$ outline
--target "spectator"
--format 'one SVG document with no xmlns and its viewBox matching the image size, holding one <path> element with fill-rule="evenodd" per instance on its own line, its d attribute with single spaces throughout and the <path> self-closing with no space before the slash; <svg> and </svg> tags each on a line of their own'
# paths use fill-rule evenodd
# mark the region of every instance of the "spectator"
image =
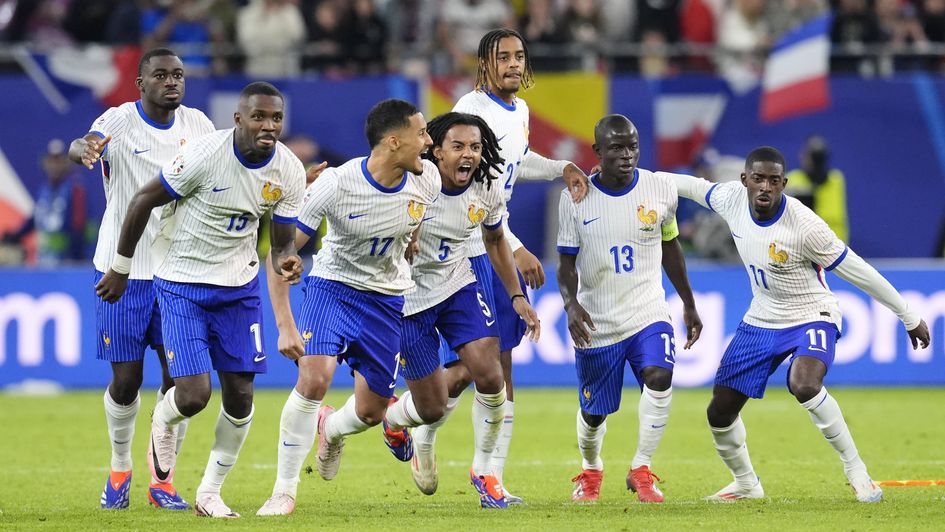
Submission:
<svg viewBox="0 0 945 532">
<path fill-rule="evenodd" d="M 587 49 L 596 49 L 601 39 L 601 23 L 599 11 L 595 0 L 569 0 L 562 15 L 563 24 L 568 41 L 582 46 Z"/>
<path fill-rule="evenodd" d="M 831 57 L 831 72 L 857 72 L 863 75 L 873 75 L 876 71 L 875 62 L 868 58 L 859 57 L 866 45 L 874 44 L 881 41 L 881 32 L 874 13 L 870 10 L 866 0 L 840 0 L 836 10 L 831 33 L 831 40 L 835 47 L 839 46 L 844 55 Z"/>
<path fill-rule="evenodd" d="M 240 9 L 237 18 L 236 34 L 237 41 L 246 55 L 245 74 L 254 78 L 279 78 L 299 75 L 300 67 L 300 49 L 307 37 L 305 23 L 298 7 L 288 0 L 251 0 L 249 4 Z"/>
<path fill-rule="evenodd" d="M 84 257 L 86 238 L 86 194 L 66 154 L 66 146 L 61 139 L 54 139 L 49 142 L 41 163 L 47 179 L 38 192 L 32 217 L 17 231 L 4 237 L 5 243 L 20 243 L 35 230 L 37 238 L 38 264 L 44 267 L 52 267 L 68 261 L 81 261 Z"/>
<path fill-rule="evenodd" d="M 710 46 L 717 42 L 717 33 L 718 19 L 722 12 L 722 4 L 715 4 L 710 0 L 684 0 L 680 8 L 679 21 L 681 39 L 688 44 Z M 695 71 L 710 72 L 714 69 L 707 54 L 693 53 L 687 59 L 688 68 Z"/>
<path fill-rule="evenodd" d="M 372 0 L 353 0 L 350 13 L 345 26 L 345 49 L 352 68 L 359 74 L 380 74 L 386 71 L 386 55 L 388 38 L 387 29 L 376 11 Z"/>
<path fill-rule="evenodd" d="M 904 3 L 900 0 L 875 0 L 874 10 L 877 20 L 882 41 L 890 44 L 899 45 L 910 43 L 924 42 L 926 39 L 921 24 L 917 18 L 917 12 L 914 6 L 908 3 Z"/>
<path fill-rule="evenodd" d="M 678 42 L 680 34 L 679 11 L 681 0 L 637 0 L 637 24 L 636 33 L 638 40 L 642 41 L 644 33 L 649 32 L 661 33 L 666 43 L 673 43 Z"/>
<path fill-rule="evenodd" d="M 765 19 L 766 0 L 735 0 L 722 15 L 718 32 L 718 44 L 720 48 L 717 63 L 719 73 L 735 86 L 746 88 L 756 85 L 762 70 L 764 53 L 771 42 L 769 29 Z"/>
<path fill-rule="evenodd" d="M 120 0 L 71 0 L 63 21 L 63 27 L 77 43 L 103 42 L 109 21 Z"/>
<path fill-rule="evenodd" d="M 929 40 L 938 43 L 945 43 L 945 0 L 923 0 L 921 6 L 922 22 L 924 33 Z"/>
<path fill-rule="evenodd" d="M 214 59 L 209 52 L 208 48 L 211 43 L 221 42 L 224 37 L 221 24 L 207 14 L 211 4 L 195 0 L 162 0 L 155 6 L 150 6 L 142 11 L 140 23 L 144 49 L 149 49 L 161 44 L 166 44 L 179 51 L 189 75 L 196 74 L 219 73 L 226 70 L 225 61 L 221 57 L 214 65 Z"/>
<path fill-rule="evenodd" d="M 632 40 L 636 14 L 636 7 L 634 3 L 627 0 L 597 0 L 600 16 L 600 27 L 603 38 L 610 42 L 628 42 Z"/>
<path fill-rule="evenodd" d="M 829 148 L 823 137 L 815 135 L 808 138 L 800 154 L 801 168 L 789 172 L 786 176 L 787 182 L 786 193 L 796 198 L 809 207 L 824 220 L 842 241 L 849 242 L 849 226 L 847 217 L 845 177 L 839 169 L 831 168 Z"/>
<path fill-rule="evenodd" d="M 382 7 L 383 19 L 387 24 L 387 32 L 390 43 L 390 58 L 393 63 L 400 65 L 401 71 L 411 77 L 423 77 L 430 73 L 430 63 L 437 26 L 436 22 L 439 0 L 378 0 Z"/>
<path fill-rule="evenodd" d="M 311 13 L 309 36 L 309 52 L 306 57 L 305 64 L 306 70 L 316 71 L 333 77 L 344 74 L 344 55 L 343 44 L 345 39 L 343 23 L 343 18 L 345 14 L 333 0 L 322 0 L 313 6 Z"/>
<path fill-rule="evenodd" d="M 802 25 L 806 22 L 826 12 L 828 8 L 826 0 L 786 0 L 769 2 L 766 17 L 770 29 L 775 40 L 785 33 Z"/>
<path fill-rule="evenodd" d="M 438 39 L 441 45 L 449 53 L 453 72 L 472 74 L 477 70 L 477 54 L 480 38 L 490 30 L 500 27 L 515 27 L 515 22 L 511 8 L 506 0 L 442 0 L 438 30 Z"/>
</svg>

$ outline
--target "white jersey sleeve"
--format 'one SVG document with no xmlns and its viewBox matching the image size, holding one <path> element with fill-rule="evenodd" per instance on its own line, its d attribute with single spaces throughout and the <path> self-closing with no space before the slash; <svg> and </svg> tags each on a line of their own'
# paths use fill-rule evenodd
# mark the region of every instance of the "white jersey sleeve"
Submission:
<svg viewBox="0 0 945 532">
<path fill-rule="evenodd" d="M 837 259 L 838 263 L 833 271 L 839 276 L 858 287 L 895 313 L 903 323 L 908 331 L 915 329 L 921 322 L 921 316 L 910 308 L 904 299 L 892 285 L 883 276 L 864 260 L 847 247 L 843 256 Z"/>
<path fill-rule="evenodd" d="M 847 251 L 847 246 L 836 235 L 823 220 L 815 216 L 807 225 L 803 242 L 803 253 L 806 258 L 828 271 L 832 270 L 840 261 Z"/>
<path fill-rule="evenodd" d="M 310 236 L 314 236 L 317 232 L 327 211 L 328 206 L 333 202 L 337 191 L 338 177 L 337 169 L 328 167 L 306 190 L 305 195 L 298 219 L 298 228 Z"/>
<path fill-rule="evenodd" d="M 160 178 L 165 188 L 174 199 L 180 199 L 191 194 L 194 190 L 206 180 L 206 166 L 208 158 L 204 147 L 197 144 L 192 144 L 183 149 L 177 156 L 163 167 L 160 173 Z"/>
<path fill-rule="evenodd" d="M 569 191 L 566 189 L 561 191 L 559 203 L 559 229 L 557 239 L 557 251 L 562 254 L 576 255 L 580 250 L 581 244 L 579 235 L 576 228 L 576 216 L 575 205 Z"/>
<path fill-rule="evenodd" d="M 562 176 L 565 168 L 571 163 L 565 160 L 555 160 L 549 159 L 535 152 L 530 147 L 524 156 L 522 162 L 519 172 L 518 178 L 529 180 L 541 180 L 552 181 Z"/>
</svg>

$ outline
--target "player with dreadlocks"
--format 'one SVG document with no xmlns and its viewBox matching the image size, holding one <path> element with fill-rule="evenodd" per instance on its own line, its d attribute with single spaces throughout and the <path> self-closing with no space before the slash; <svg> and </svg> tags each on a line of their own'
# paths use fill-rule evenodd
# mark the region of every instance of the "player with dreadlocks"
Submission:
<svg viewBox="0 0 945 532">
<path fill-rule="evenodd" d="M 417 290 L 406 295 L 403 313 L 400 370 L 410 390 L 388 408 L 384 421 L 384 435 L 391 452 L 402 461 L 411 460 L 415 483 L 424 494 L 433 494 L 438 486 L 432 438 L 420 444 L 429 446 L 415 456 L 413 444 L 406 428 L 439 421 L 446 410 L 448 391 L 439 351 L 441 333 L 451 349 L 456 351 L 476 385 L 473 413 L 475 449 L 470 477 L 479 494 L 481 506 L 485 508 L 505 508 L 507 504 L 501 484 L 491 469 L 490 462 L 505 415 L 506 396 L 494 310 L 484 297 L 467 256 L 467 242 L 480 233 L 489 260 L 504 288 L 510 294 L 513 311 L 526 325 L 529 338 L 537 341 L 540 331 L 537 316 L 520 287 L 513 257 L 502 223 L 506 208 L 502 188 L 493 185 L 493 170 L 500 171 L 502 163 L 495 135 L 480 117 L 451 111 L 434 119 L 427 125 L 434 144 L 425 156 L 437 164 L 442 183 L 441 194 L 425 213 L 419 253 L 414 258 L 411 270 Z M 422 455 L 426 461 L 421 468 L 419 460 Z"/>
<path fill-rule="evenodd" d="M 497 182 L 507 204 L 511 198 L 513 186 L 518 178 L 550 180 L 562 175 L 575 201 L 581 201 L 588 191 L 587 177 L 577 166 L 567 161 L 550 160 L 529 149 L 529 111 L 526 102 L 517 96 L 518 90 L 532 87 L 533 79 L 526 43 L 519 33 L 510 29 L 496 29 L 483 36 L 478 49 L 478 70 L 475 90 L 460 98 L 452 110 L 481 117 L 499 140 L 499 153 L 504 160 Z M 487 259 L 485 242 L 475 234 L 468 246 L 468 254 L 487 306 L 495 313 L 490 319 L 498 329 L 502 365 L 507 394 L 506 412 L 499 439 L 491 459 L 491 466 L 500 484 L 511 438 L 514 415 L 513 392 L 511 374 L 511 350 L 521 342 L 526 327 L 515 311 L 517 293 L 525 294 L 525 284 L 535 289 L 544 284 L 545 277 L 541 263 L 510 230 L 507 215 L 502 223 L 520 276 L 518 284 L 512 290 L 508 290 Z M 464 364 L 459 364 L 455 353 L 443 346 L 441 355 L 447 368 L 446 377 L 450 396 L 444 416 L 437 425 L 441 425 L 458 403 L 460 395 L 472 380 Z M 425 467 L 434 461 L 424 450 L 432 449 L 435 427 L 423 426 L 414 431 L 419 456 L 417 462 L 425 477 L 431 474 Z M 522 499 L 505 491 L 506 499 L 511 504 L 520 504 Z"/>
</svg>

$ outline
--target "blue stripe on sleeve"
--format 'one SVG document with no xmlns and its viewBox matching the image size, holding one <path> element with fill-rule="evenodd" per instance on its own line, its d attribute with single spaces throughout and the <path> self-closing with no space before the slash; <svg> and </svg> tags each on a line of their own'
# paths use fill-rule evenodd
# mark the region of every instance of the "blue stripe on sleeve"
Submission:
<svg viewBox="0 0 945 532">
<path fill-rule="evenodd" d="M 705 202 L 708 208 L 714 212 L 716 212 L 714 208 L 712 206 L 710 202 L 710 197 L 715 188 L 720 184 L 716 183 L 709 189 L 705 196 Z"/>
<path fill-rule="evenodd" d="M 502 221 L 500 219 L 500 221 L 493 225 L 491 225 L 483 223 L 483 226 L 487 228 L 489 230 L 494 230 L 501 226 L 502 225 Z"/>
<path fill-rule="evenodd" d="M 311 237 L 317 235 L 317 230 L 313 229 L 302 222 L 297 220 L 296 224 L 297 228 L 305 233 Z"/>
<path fill-rule="evenodd" d="M 575 255 L 579 254 L 579 247 L 557 246 L 557 250 L 560 254 Z"/>
<path fill-rule="evenodd" d="M 844 259 L 847 255 L 850 248 L 846 247 L 845 248 L 841 255 L 831 264 L 825 268 L 826 271 L 830 271 L 837 267 Z"/>
<path fill-rule="evenodd" d="M 169 194 L 177 201 L 183 197 L 175 191 L 165 178 L 162 170 L 159 176 L 160 180 L 162 184 Z"/>
<path fill-rule="evenodd" d="M 297 224 L 297 217 L 286 217 L 278 215 L 273 213 L 272 218 L 273 222 L 284 224 Z"/>
</svg>

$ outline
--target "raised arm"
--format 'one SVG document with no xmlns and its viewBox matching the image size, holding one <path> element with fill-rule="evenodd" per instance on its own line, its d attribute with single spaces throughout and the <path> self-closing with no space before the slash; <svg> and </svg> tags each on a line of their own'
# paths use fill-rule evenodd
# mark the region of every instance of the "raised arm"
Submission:
<svg viewBox="0 0 945 532">
<path fill-rule="evenodd" d="M 687 342 L 683 349 L 688 349 L 699 339 L 703 325 L 696 309 L 693 293 L 687 274 L 687 268 L 682 248 L 676 236 L 671 239 L 662 241 L 662 266 L 684 305 L 684 321 L 686 325 Z"/>
<path fill-rule="evenodd" d="M 573 163 L 565 160 L 555 160 L 549 159 L 529 149 L 522 161 L 519 171 L 518 177 L 527 180 L 555 180 L 560 174 L 576 202 L 580 202 L 587 193 L 589 184 L 587 175 Z"/>
<path fill-rule="evenodd" d="M 531 305 L 521 292 L 514 258 L 509 244 L 504 234 L 503 224 L 500 223 L 493 227 L 482 226 L 484 244 L 491 263 L 511 298 L 512 305 L 516 312 L 525 322 L 527 326 L 526 335 L 532 341 L 537 341 L 540 336 L 540 323 L 536 313 Z"/>
<path fill-rule="evenodd" d="M 926 323 L 916 312 L 911 309 L 896 289 L 874 268 L 848 248 L 832 266 L 833 271 L 839 276 L 862 290 L 895 313 L 903 323 L 907 330 L 914 349 L 918 348 L 920 344 L 923 349 L 929 346 L 930 340 L 930 332 Z"/>
<path fill-rule="evenodd" d="M 154 208 L 162 206 L 174 200 L 159 178 L 155 178 L 148 182 L 139 189 L 130 201 L 117 246 L 117 254 L 112 260 L 111 266 L 96 286 L 96 294 L 108 303 L 113 303 L 119 300 L 126 288 L 131 266 L 131 261 L 136 247 L 148 223 L 151 212 Z"/>
</svg>

